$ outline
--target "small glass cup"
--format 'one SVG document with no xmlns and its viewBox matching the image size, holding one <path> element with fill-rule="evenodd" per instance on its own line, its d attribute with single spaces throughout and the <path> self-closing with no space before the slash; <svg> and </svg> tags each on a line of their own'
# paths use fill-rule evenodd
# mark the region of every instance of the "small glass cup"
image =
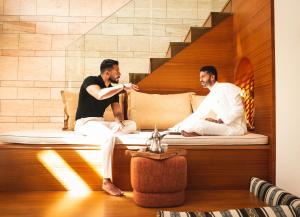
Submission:
<svg viewBox="0 0 300 217">
<path fill-rule="evenodd" d="M 146 152 L 147 150 L 147 146 L 143 147 L 142 147 L 137 151 L 140 152 Z"/>
<path fill-rule="evenodd" d="M 161 144 L 161 145 L 163 152 L 163 153 L 167 152 L 168 148 L 168 144 L 164 143 L 165 144 Z"/>
</svg>

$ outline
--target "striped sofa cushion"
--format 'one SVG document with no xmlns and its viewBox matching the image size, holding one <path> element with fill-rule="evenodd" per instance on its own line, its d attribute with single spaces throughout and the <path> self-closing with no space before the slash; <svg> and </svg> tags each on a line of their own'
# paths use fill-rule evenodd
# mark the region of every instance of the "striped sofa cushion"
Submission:
<svg viewBox="0 0 300 217">
<path fill-rule="evenodd" d="M 292 206 L 295 210 L 299 217 L 300 215 L 300 198 L 297 197 L 273 185 L 264 180 L 254 177 L 251 178 L 250 187 L 250 192 L 251 192 L 261 200 L 263 201 L 270 206 L 283 205 L 288 205 Z"/>
<path fill-rule="evenodd" d="M 297 216 L 292 207 L 287 205 L 280 205 L 282 206 L 267 207 L 257 208 L 253 208 L 235 209 L 222 211 L 204 212 L 186 212 L 166 211 L 158 211 L 158 217 L 297 217 Z"/>
</svg>

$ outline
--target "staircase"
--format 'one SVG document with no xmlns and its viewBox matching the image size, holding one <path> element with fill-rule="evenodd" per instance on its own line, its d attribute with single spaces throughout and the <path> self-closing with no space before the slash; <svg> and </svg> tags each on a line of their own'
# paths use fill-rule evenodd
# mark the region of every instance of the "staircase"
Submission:
<svg viewBox="0 0 300 217">
<path fill-rule="evenodd" d="M 150 58 L 150 70 L 149 68 L 150 73 L 154 72 L 155 71 L 168 62 L 178 54 L 195 42 L 196 40 L 200 38 L 204 35 L 209 32 L 224 20 L 232 15 L 230 14 L 232 13 L 218 12 L 211 12 L 210 15 L 204 23 L 202 27 L 190 27 L 190 28 L 183 42 L 170 42 L 169 48 L 168 49 L 166 53 L 166 57 L 164 58 Z M 148 74 L 131 73 L 130 76 L 129 81 L 132 83 L 138 83 L 151 74 L 149 74 Z"/>
</svg>

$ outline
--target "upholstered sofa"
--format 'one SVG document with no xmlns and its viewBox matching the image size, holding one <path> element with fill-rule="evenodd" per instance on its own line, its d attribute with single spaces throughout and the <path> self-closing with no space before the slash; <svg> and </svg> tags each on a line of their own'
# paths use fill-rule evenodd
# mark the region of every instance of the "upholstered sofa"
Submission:
<svg viewBox="0 0 300 217">
<path fill-rule="evenodd" d="M 206 96 L 201 96 L 191 92 L 176 94 L 151 94 L 136 92 L 131 92 L 129 95 L 120 94 L 120 103 L 125 119 L 134 120 L 137 125 L 138 132 L 132 135 L 120 136 L 117 139 L 117 144 L 145 144 L 150 135 L 149 131 L 153 130 L 155 126 L 160 130 L 165 130 L 173 126 L 194 112 Z M 164 142 L 171 144 L 186 144 L 219 145 L 268 144 L 268 137 L 260 134 L 249 133 L 242 136 L 210 136 L 187 138 L 183 138 L 182 136 L 170 135 L 164 138 Z M 75 120 L 75 116 L 78 99 L 78 92 L 61 91 L 62 97 L 65 106 L 64 109 L 65 117 L 64 126 L 63 130 L 70 131 L 74 130 Z M 112 110 L 109 106 L 104 113 L 104 119 L 108 121 L 113 121 L 114 118 Z M 212 111 L 206 116 L 214 118 L 217 117 Z"/>
<path fill-rule="evenodd" d="M 120 103 L 125 119 L 134 120 L 137 125 L 137 132 L 134 134 L 116 137 L 116 144 L 141 145 L 145 144 L 150 135 L 150 131 L 156 126 L 159 130 L 165 130 L 173 126 L 194 112 L 205 97 L 197 95 L 194 93 L 168 94 L 161 95 L 159 94 L 149 94 L 137 92 L 132 92 L 128 95 L 120 94 Z M 54 129 L 42 130 L 36 130 L 7 132 L 0 134 L 0 141 L 8 143 L 41 144 L 73 144 L 100 145 L 97 141 L 93 141 L 85 136 L 74 133 L 75 117 L 79 95 L 78 92 L 62 91 L 61 93 L 64 106 L 64 125 L 61 130 Z M 241 136 L 208 136 L 185 138 L 179 135 L 169 135 L 164 138 L 165 143 L 177 145 L 181 144 L 196 145 L 259 145 L 268 144 L 268 136 L 253 133 L 249 133 Z M 113 121 L 114 117 L 111 107 L 108 107 L 104 114 L 104 120 Z M 215 117 L 215 113 L 211 112 L 206 116 L 211 117 Z"/>
<path fill-rule="evenodd" d="M 212 189 L 247 189 L 249 177 L 258 176 L 265 178 L 269 178 L 272 171 L 271 160 L 271 147 L 268 143 L 268 136 L 250 132 L 241 136 L 210 136 L 184 137 L 180 135 L 167 135 L 162 141 L 168 144 L 170 149 L 187 149 L 188 173 L 187 189 L 191 190 Z M 19 171 L 28 170 L 23 162 L 27 163 L 27 154 L 30 159 L 30 169 L 41 176 L 36 178 L 37 185 L 30 184 L 30 177 L 23 177 L 21 181 L 15 183 L 19 189 L 30 190 L 60 190 L 64 188 L 59 185 L 53 185 L 54 181 L 48 182 L 49 176 L 44 172 L 43 167 L 39 167 L 41 161 L 35 157 L 49 149 L 72 157 L 67 159 L 70 165 L 77 165 L 78 156 L 73 154 L 73 150 L 85 155 L 100 156 L 101 146 L 98 141 L 73 131 L 78 98 L 78 93 L 63 90 L 62 95 L 64 104 L 65 118 L 63 129 L 33 130 L 25 130 L 0 133 L 0 144 L 1 154 L 12 157 L 3 160 L 3 165 L 13 165 L 16 172 L 0 181 L 0 189 L 7 189 L 11 187 L 7 184 L 19 179 Z M 130 177 L 130 160 L 125 153 L 127 149 L 137 149 L 145 145 L 155 125 L 161 130 L 171 127 L 192 113 L 205 97 L 190 93 L 160 95 L 134 92 L 127 96 L 120 94 L 120 100 L 126 119 L 134 120 L 137 124 L 138 129 L 136 133 L 127 135 L 121 135 L 116 138 L 116 142 L 113 160 L 113 178 L 115 183 L 124 190 L 131 190 Z M 85 159 L 98 170 L 101 166 L 99 159 L 97 157 Z M 90 181 L 93 190 L 101 190 L 98 178 Z M 104 120 L 113 120 L 113 113 L 109 107 L 104 114 Z M 86 173 L 92 175 L 87 177 L 94 177 L 89 166 L 85 166 Z M 214 118 L 214 113 L 208 115 Z M 25 158 L 19 158 L 20 154 Z M 6 166 L 2 169 L 8 170 Z"/>
</svg>

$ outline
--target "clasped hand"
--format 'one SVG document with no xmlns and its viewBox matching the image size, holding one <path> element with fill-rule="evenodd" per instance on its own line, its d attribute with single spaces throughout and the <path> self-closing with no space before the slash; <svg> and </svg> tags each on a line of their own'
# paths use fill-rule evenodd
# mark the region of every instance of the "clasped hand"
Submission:
<svg viewBox="0 0 300 217">
<path fill-rule="evenodd" d="M 223 119 L 219 119 L 217 120 L 213 118 L 205 118 L 206 121 L 214 122 L 215 123 L 222 124 L 225 123 L 221 120 Z"/>
<path fill-rule="evenodd" d="M 140 88 L 136 85 L 131 83 L 126 83 L 124 84 L 123 84 L 125 92 L 126 91 L 132 91 L 130 90 L 138 91 L 139 89 Z"/>
</svg>

